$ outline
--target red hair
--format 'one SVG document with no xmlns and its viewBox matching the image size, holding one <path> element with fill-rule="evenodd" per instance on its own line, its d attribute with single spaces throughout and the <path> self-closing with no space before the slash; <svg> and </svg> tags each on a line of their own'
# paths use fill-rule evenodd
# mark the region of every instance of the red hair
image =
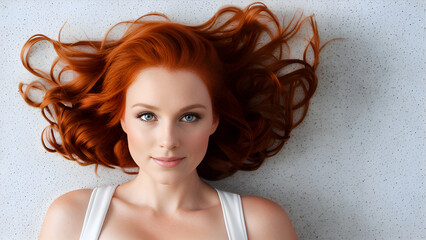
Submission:
<svg viewBox="0 0 426 240">
<path fill-rule="evenodd" d="M 275 15 L 263 3 L 253 3 L 244 9 L 229 7 L 222 8 L 206 23 L 194 27 L 171 22 L 165 15 L 157 13 L 146 15 L 133 22 L 121 22 L 130 26 L 119 40 L 108 40 L 108 33 L 102 41 L 82 41 L 67 43 L 53 40 L 41 34 L 32 36 L 23 47 L 21 54 L 22 61 L 26 69 L 44 81 L 32 81 L 23 91 L 24 84 L 20 83 L 19 90 L 25 101 L 32 106 L 40 108 L 44 117 L 49 123 L 42 133 L 42 144 L 48 151 L 55 152 L 82 165 L 97 164 L 109 167 L 119 166 L 125 173 L 133 173 L 125 169 L 137 166 L 130 156 L 126 136 L 120 125 L 120 119 L 124 111 L 125 93 L 138 71 L 148 66 L 163 66 L 172 70 L 183 68 L 196 71 L 207 85 L 212 101 L 214 113 L 220 117 L 220 123 L 215 133 L 211 136 L 206 156 L 197 169 L 200 176 L 209 180 L 223 179 L 239 170 L 256 170 L 265 159 L 278 153 L 290 136 L 290 132 L 304 120 L 310 100 L 317 86 L 316 70 L 320 50 L 318 30 L 313 16 L 294 18 L 287 26 L 281 26 Z M 35 43 L 49 40 L 58 55 L 49 74 L 33 68 L 28 62 L 28 53 Z M 293 59 L 283 56 L 285 48 L 289 49 L 288 42 L 307 20 L 311 25 L 313 36 L 309 40 L 302 59 Z M 44 99 L 39 103 L 31 100 L 29 94 L 31 89 L 45 89 Z M 63 84 L 63 73 L 69 70 L 77 74 L 71 81 Z M 165 21 L 149 21 L 144 18 L 154 15 L 163 17 Z M 265 33 L 269 35 L 270 40 L 261 45 L 260 37 Z M 303 92 L 301 100 L 296 101 L 295 92 L 299 87 Z M 312 63 L 308 63 L 306 55 L 309 47 L 313 54 Z M 304 111 L 296 122 L 293 113 L 300 108 Z M 53 70 L 59 67 L 58 61 L 64 64 L 56 76 Z M 54 132 L 60 133 L 60 140 L 55 137 Z M 51 146 L 46 146 L 43 135 Z"/>
</svg>

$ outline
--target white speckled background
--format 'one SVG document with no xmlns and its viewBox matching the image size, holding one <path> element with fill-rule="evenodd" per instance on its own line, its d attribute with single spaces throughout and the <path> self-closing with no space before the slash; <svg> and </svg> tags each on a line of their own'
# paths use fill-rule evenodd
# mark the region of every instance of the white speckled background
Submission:
<svg viewBox="0 0 426 240">
<path fill-rule="evenodd" d="M 311 104 L 307 117 L 301 126 L 293 132 L 292 137 L 280 154 L 270 159 L 256 172 L 242 172 L 223 181 L 212 184 L 220 188 L 245 194 L 260 195 L 275 200 L 286 209 L 301 239 L 426 239 L 426 202 L 425 198 L 426 160 L 426 112 L 425 1 L 381 1 L 273 0 L 264 2 L 279 16 L 290 15 L 300 7 L 307 14 L 315 13 L 322 39 L 327 40 L 337 37 L 345 37 L 345 41 L 335 41 L 324 49 L 318 70 L 319 86 Z M 201 23 L 225 4 L 245 6 L 252 1 L 120 1 L 113 0 L 71 1 L 43 1 L 1 0 L 0 5 L 0 52 L 1 56 L 0 73 L 0 239 L 37 239 L 44 216 L 50 203 L 61 194 L 75 189 L 122 182 L 131 179 L 119 170 L 99 169 L 100 178 L 96 178 L 92 167 L 82 167 L 55 154 L 47 153 L 41 145 L 40 135 L 46 123 L 37 109 L 29 107 L 18 94 L 18 83 L 36 79 L 23 68 L 19 58 L 20 49 L 30 36 L 41 33 L 56 39 L 60 27 L 66 22 L 64 35 L 84 38 L 85 33 L 90 37 L 99 37 L 118 21 L 134 19 L 153 10 L 164 13 L 174 20 L 189 24 Z M 36 59 L 42 64 L 52 56 L 47 55 Z"/>
</svg>

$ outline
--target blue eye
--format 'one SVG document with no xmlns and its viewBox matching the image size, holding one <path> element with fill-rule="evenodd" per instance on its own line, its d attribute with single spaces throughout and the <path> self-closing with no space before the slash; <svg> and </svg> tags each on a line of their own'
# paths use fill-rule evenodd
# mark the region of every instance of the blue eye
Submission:
<svg viewBox="0 0 426 240">
<path fill-rule="evenodd" d="M 136 116 L 144 121 L 151 121 L 155 120 L 155 117 L 153 113 L 145 112 L 146 113 L 141 113 Z"/>
<path fill-rule="evenodd" d="M 200 116 L 198 114 L 194 113 L 187 113 L 189 114 L 185 114 L 182 119 L 185 122 L 194 122 L 200 119 Z"/>
<path fill-rule="evenodd" d="M 200 119 L 200 115 L 196 113 L 185 113 L 181 119 L 181 120 L 185 122 L 195 122 L 199 120 Z M 154 114 L 150 112 L 144 112 L 137 115 L 137 118 L 139 118 L 143 121 L 148 122 L 156 121 L 156 118 Z"/>
</svg>

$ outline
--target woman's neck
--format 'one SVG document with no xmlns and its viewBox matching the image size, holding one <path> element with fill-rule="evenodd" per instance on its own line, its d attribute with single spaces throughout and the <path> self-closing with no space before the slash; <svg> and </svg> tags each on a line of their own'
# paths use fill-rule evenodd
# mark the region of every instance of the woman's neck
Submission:
<svg viewBox="0 0 426 240">
<path fill-rule="evenodd" d="M 156 181 L 148 175 L 141 172 L 133 179 L 130 181 L 120 185 L 117 189 L 116 194 L 121 198 L 135 205 L 149 207 L 158 214 L 173 215 L 180 211 L 187 211 L 201 209 L 205 208 L 205 206 L 215 204 L 215 201 L 217 193 L 213 188 L 201 180 L 195 170 L 194 173 L 176 183 L 171 184 L 167 184 Z"/>
</svg>

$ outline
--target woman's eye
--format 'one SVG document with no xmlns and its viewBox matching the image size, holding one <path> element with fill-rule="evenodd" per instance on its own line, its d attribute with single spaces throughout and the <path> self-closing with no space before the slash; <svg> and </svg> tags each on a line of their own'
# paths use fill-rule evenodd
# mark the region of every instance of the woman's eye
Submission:
<svg viewBox="0 0 426 240">
<path fill-rule="evenodd" d="M 156 121 L 156 118 L 154 114 L 149 112 L 145 112 L 137 115 L 137 118 L 139 118 L 143 121 L 147 122 Z M 183 116 L 181 119 L 182 121 L 187 122 L 194 122 L 200 119 L 200 117 L 198 114 L 194 113 L 188 113 L 184 115 Z"/>
<path fill-rule="evenodd" d="M 138 114 L 138 118 L 142 119 L 144 121 L 151 121 L 155 120 L 155 118 L 154 114 L 150 113 L 140 113 L 142 114 Z"/>
<path fill-rule="evenodd" d="M 185 114 L 182 119 L 183 121 L 188 122 L 194 122 L 198 120 L 200 118 L 198 114 L 192 113 L 188 114 Z"/>
</svg>

